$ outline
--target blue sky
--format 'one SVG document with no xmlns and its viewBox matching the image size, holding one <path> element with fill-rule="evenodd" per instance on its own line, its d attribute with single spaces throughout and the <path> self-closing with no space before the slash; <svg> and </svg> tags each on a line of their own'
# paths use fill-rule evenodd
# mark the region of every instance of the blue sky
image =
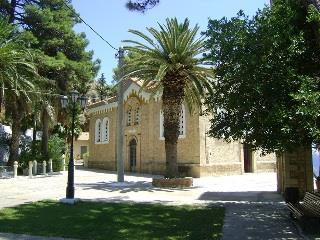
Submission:
<svg viewBox="0 0 320 240">
<path fill-rule="evenodd" d="M 229 18 L 235 15 L 240 9 L 244 10 L 246 14 L 253 15 L 257 10 L 262 8 L 267 4 L 269 4 L 269 0 L 225 0 L 221 1 L 215 0 L 159 0 L 162 2 L 156 7 L 143 14 L 135 12 L 128 11 L 125 7 L 126 0 L 73 0 L 73 5 L 79 15 L 116 48 L 123 45 L 122 40 L 128 39 L 132 38 L 132 34 L 128 33 L 128 29 L 134 29 L 146 32 L 145 27 L 155 27 L 158 23 L 163 23 L 167 17 L 176 17 L 181 21 L 188 17 L 192 26 L 198 23 L 201 31 L 205 31 L 208 23 L 208 19 L 219 19 L 225 16 Z M 99 76 L 103 71 L 109 83 L 112 79 L 112 70 L 117 64 L 117 59 L 115 59 L 115 50 L 111 48 L 97 36 L 87 27 L 83 24 L 79 24 L 74 28 L 78 32 L 85 32 L 90 43 L 87 50 L 94 50 L 95 53 L 94 57 L 102 60 Z"/>
</svg>

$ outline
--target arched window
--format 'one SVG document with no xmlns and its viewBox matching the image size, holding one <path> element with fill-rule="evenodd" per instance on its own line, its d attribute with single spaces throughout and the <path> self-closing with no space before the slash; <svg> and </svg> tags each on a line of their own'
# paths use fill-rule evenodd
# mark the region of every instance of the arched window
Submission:
<svg viewBox="0 0 320 240">
<path fill-rule="evenodd" d="M 108 118 L 104 118 L 102 122 L 102 142 L 104 143 L 108 143 L 109 141 L 109 122 L 110 122 Z"/>
<path fill-rule="evenodd" d="M 100 143 L 101 141 L 101 120 L 99 119 L 97 119 L 95 125 L 95 143 Z"/>
<path fill-rule="evenodd" d="M 179 138 L 184 138 L 186 135 L 186 120 L 185 111 L 185 107 L 183 104 L 181 107 L 180 119 L 179 128 Z M 164 117 L 162 109 L 160 112 L 160 138 L 163 139 L 164 139 L 164 125 L 163 127 L 164 121 Z"/>
<path fill-rule="evenodd" d="M 185 109 L 184 105 L 182 105 L 181 110 L 180 116 L 179 131 L 179 136 L 184 136 L 185 134 Z"/>
<path fill-rule="evenodd" d="M 132 108 L 130 107 L 127 112 L 127 126 L 131 126 L 132 124 Z"/>
<path fill-rule="evenodd" d="M 139 125 L 140 123 L 140 107 L 137 107 L 135 110 L 135 118 L 134 123 L 135 125 Z"/>
</svg>

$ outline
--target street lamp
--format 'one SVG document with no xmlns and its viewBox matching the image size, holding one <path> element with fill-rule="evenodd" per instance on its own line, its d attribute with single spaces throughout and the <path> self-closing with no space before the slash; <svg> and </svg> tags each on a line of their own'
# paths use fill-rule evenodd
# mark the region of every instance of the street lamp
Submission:
<svg viewBox="0 0 320 240">
<path fill-rule="evenodd" d="M 62 108 L 67 108 L 69 101 L 72 105 L 72 117 L 71 136 L 71 140 L 70 155 L 68 167 L 68 181 L 66 191 L 66 198 L 69 199 L 74 199 L 74 166 L 73 147 L 75 118 L 77 100 L 79 100 L 80 105 L 83 110 L 86 107 L 88 102 L 88 98 L 87 97 L 83 95 L 84 96 L 79 97 L 79 92 L 75 90 L 71 91 L 70 94 L 69 98 L 66 96 L 62 96 L 60 100 L 61 100 L 61 104 Z"/>
</svg>

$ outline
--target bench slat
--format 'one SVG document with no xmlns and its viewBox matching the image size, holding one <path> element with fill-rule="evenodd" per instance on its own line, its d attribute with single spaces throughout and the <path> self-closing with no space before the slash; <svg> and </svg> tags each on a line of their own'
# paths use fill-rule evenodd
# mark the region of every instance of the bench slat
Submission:
<svg viewBox="0 0 320 240">
<path fill-rule="evenodd" d="M 308 217 L 313 218 L 320 218 L 320 196 L 312 193 L 307 192 L 304 197 L 303 201 L 302 202 L 297 204 L 287 203 L 288 207 L 292 213 L 296 218 Z"/>
</svg>

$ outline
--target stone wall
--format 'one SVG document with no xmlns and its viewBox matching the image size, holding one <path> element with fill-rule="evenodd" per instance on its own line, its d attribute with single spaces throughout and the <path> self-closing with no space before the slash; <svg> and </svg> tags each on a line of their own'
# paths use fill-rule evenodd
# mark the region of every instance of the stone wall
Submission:
<svg viewBox="0 0 320 240">
<path fill-rule="evenodd" d="M 222 140 L 217 139 L 209 137 L 207 133 L 210 127 L 209 120 L 210 116 L 200 116 L 199 119 L 200 143 L 200 176 L 213 176 L 226 175 L 239 174 L 243 173 L 242 145 L 238 142 L 234 142 L 228 143 Z"/>
<path fill-rule="evenodd" d="M 298 149 L 294 152 L 285 152 L 281 154 L 277 155 L 278 175 L 278 191 L 283 193 L 287 187 L 295 187 L 299 188 L 302 197 L 306 191 L 313 191 L 314 186 L 313 185 L 312 157 L 311 152 L 311 145 L 310 148 L 302 148 Z"/>
<path fill-rule="evenodd" d="M 81 146 L 87 146 L 88 153 L 89 151 L 89 140 L 77 140 L 75 141 L 74 142 L 74 158 L 76 159 L 80 159 L 81 157 Z"/>
<path fill-rule="evenodd" d="M 155 174 L 165 174 L 165 152 L 164 139 L 160 137 L 160 118 L 161 102 L 153 100 L 147 103 L 136 96 L 132 96 L 126 100 L 124 108 L 126 113 L 124 118 L 125 122 L 125 137 L 124 141 L 125 145 L 123 151 L 125 171 L 130 171 L 129 160 L 129 143 L 134 138 L 137 143 L 136 153 L 137 153 L 135 172 L 139 172 Z M 116 164 L 116 107 L 107 111 L 102 111 L 95 114 L 91 114 L 90 119 L 90 152 L 89 167 L 102 168 L 114 171 Z M 186 137 L 178 139 L 178 160 L 179 170 L 185 175 L 197 177 L 200 176 L 198 168 L 200 151 L 199 144 L 199 120 L 198 115 L 191 115 L 186 107 Z M 96 144 L 94 139 L 95 127 L 95 123 L 98 118 L 102 120 L 104 117 L 108 117 L 110 121 L 110 141 L 106 144 Z M 128 126 L 126 121 L 127 117 L 127 110 L 131 102 L 140 103 L 140 124 Z"/>
<path fill-rule="evenodd" d="M 260 172 L 276 172 L 277 167 L 276 162 L 276 153 L 264 154 L 260 151 L 255 151 L 253 154 L 253 159 L 254 165 L 253 172 L 259 173 Z"/>
<path fill-rule="evenodd" d="M 239 174 L 244 173 L 243 154 L 243 146 L 238 142 L 233 142 L 229 143 L 216 139 L 212 138 L 207 135 L 210 125 L 209 120 L 210 116 L 200 116 L 197 114 L 191 115 L 185 104 L 186 135 L 178 140 L 178 168 L 181 175 L 194 177 Z M 161 102 L 160 98 L 156 99 L 148 98 L 146 93 L 141 97 L 135 88 L 131 87 L 133 91 L 125 96 L 124 109 L 125 114 L 124 145 L 123 151 L 125 171 L 130 171 L 130 163 L 129 159 L 130 141 L 135 138 L 137 144 L 136 149 L 136 167 L 131 171 L 138 172 L 156 174 L 165 174 L 165 145 L 164 138 L 160 136 L 160 120 Z M 89 165 L 91 167 L 115 170 L 116 164 L 116 134 L 117 106 L 116 102 L 106 103 L 102 102 L 96 104 L 95 108 L 89 110 L 90 114 L 90 139 L 89 150 L 90 154 Z M 95 143 L 95 125 L 97 118 L 102 120 L 107 116 L 109 119 L 109 143 Z M 256 168 L 260 171 L 274 171 L 275 163 L 268 158 L 258 156 L 256 162 Z M 129 107 L 131 109 L 140 109 L 140 123 L 128 126 L 127 121 Z"/>
<path fill-rule="evenodd" d="M 88 163 L 89 167 L 97 168 L 101 168 L 109 170 L 113 170 L 115 169 L 116 143 L 116 122 L 117 118 L 115 109 L 109 109 L 108 111 L 104 111 L 93 114 L 90 115 L 90 123 L 89 130 L 90 134 L 89 145 L 89 159 Z M 102 119 L 107 116 L 109 119 L 109 143 L 95 143 L 95 124 L 97 119 Z"/>
</svg>

